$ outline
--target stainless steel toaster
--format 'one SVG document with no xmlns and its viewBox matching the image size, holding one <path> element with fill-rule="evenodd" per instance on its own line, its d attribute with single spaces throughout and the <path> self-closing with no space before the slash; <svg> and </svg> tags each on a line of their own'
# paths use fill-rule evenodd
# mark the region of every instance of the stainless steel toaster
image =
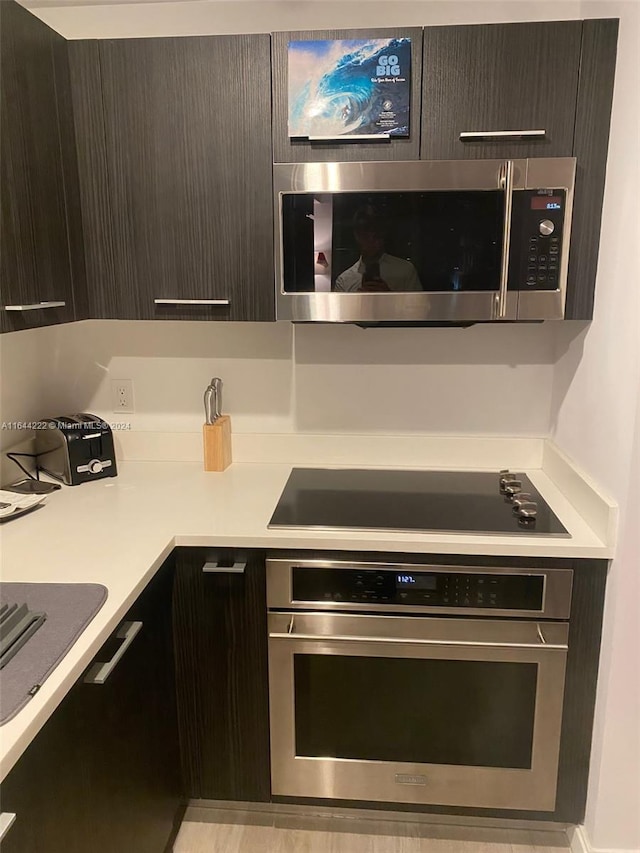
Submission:
<svg viewBox="0 0 640 853">
<path fill-rule="evenodd" d="M 95 415 L 88 413 L 77 414 L 48 418 L 40 422 L 35 438 L 35 451 L 37 455 L 37 465 L 39 469 L 68 485 L 77 485 L 91 480 L 117 476 L 117 469 L 112 432 L 109 426 Z"/>
</svg>

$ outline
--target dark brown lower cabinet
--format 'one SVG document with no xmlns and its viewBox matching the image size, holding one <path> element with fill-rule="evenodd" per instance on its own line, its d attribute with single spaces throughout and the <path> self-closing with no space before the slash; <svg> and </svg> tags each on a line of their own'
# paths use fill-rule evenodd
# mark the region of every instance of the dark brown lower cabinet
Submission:
<svg viewBox="0 0 640 853">
<path fill-rule="evenodd" d="M 17 817 L 1 842 L 2 853 L 83 853 L 86 833 L 90 821 L 87 813 L 88 767 L 82 760 L 76 724 L 81 709 L 80 696 L 82 689 L 78 683 L 68 694 L 20 759 L 0 787 L 0 808 L 3 813 L 14 813 Z"/>
<path fill-rule="evenodd" d="M 92 684 L 79 680 L 2 784 L 2 811 L 16 813 L 16 819 L 2 843 L 2 853 L 134 853 L 162 853 L 170 845 L 182 814 L 171 626 L 171 597 L 173 578 L 173 561 L 166 562 L 126 616 L 124 622 L 142 622 L 142 627 L 103 684 Z M 109 661 L 123 640 L 112 638 L 96 657 L 96 661 Z"/>
<path fill-rule="evenodd" d="M 259 552 L 210 551 L 205 548 L 177 549 L 174 595 L 174 627 L 178 710 L 185 794 L 194 798 L 266 802 L 270 795 L 265 555 Z"/>
</svg>

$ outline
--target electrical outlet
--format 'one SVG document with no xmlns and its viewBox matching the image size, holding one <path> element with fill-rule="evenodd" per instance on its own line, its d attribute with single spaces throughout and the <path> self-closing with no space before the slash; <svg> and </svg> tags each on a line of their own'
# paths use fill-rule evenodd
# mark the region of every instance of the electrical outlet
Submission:
<svg viewBox="0 0 640 853">
<path fill-rule="evenodd" d="M 114 413 L 134 413 L 133 381 L 129 379 L 124 379 L 118 380 L 114 379 L 111 383 L 112 399 L 112 408 Z"/>
</svg>

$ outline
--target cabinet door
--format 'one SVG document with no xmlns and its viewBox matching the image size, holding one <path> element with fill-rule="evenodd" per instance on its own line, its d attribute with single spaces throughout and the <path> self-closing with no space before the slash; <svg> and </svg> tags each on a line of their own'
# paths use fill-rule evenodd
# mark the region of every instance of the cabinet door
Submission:
<svg viewBox="0 0 640 853">
<path fill-rule="evenodd" d="M 56 87 L 65 82 L 56 78 L 55 67 L 64 63 L 66 57 L 59 57 L 66 41 L 16 2 L 0 2 L 0 123 L 2 127 L 2 149 L 0 159 L 1 213 L 0 221 L 2 298 L 1 322 L 3 332 L 73 320 L 74 316 L 73 289 L 62 152 Z M 34 308 L 43 302 L 47 307 Z M 70 120 L 66 112 L 61 119 Z"/>
<path fill-rule="evenodd" d="M 108 318 L 274 320 L 272 161 L 270 129 L 269 35 L 232 36 L 101 41 L 91 50 L 86 41 L 72 48 L 72 71 L 88 268 L 94 286 L 90 295 L 91 316 Z M 103 99 L 103 114 L 95 116 L 95 97 Z M 98 262 L 103 255 L 109 260 L 105 269 Z M 199 300 L 190 305 L 179 300 Z"/>
<path fill-rule="evenodd" d="M 182 813 L 171 634 L 171 590 L 174 564 L 166 563 L 123 621 L 141 621 L 142 627 L 103 684 L 77 682 L 2 784 L 2 811 L 16 813 L 16 819 L 2 843 L 2 853 L 122 853 L 161 853 L 173 836 Z M 107 661 L 123 642 L 114 636 L 97 656 L 96 661 Z"/>
<path fill-rule="evenodd" d="M 1 844 L 2 853 L 86 853 L 90 822 L 87 797 L 88 767 L 83 758 L 78 726 L 81 710 L 80 698 L 81 688 L 80 683 L 71 690 L 1 784 L 1 811 L 16 814 L 15 822 L 8 830 Z"/>
<path fill-rule="evenodd" d="M 181 549 L 177 556 L 174 614 L 178 708 L 185 792 L 189 797 L 247 801 L 269 801 L 270 793 L 265 565 L 263 554 L 253 553 L 247 558 L 236 553 L 208 552 L 203 549 Z M 228 571 L 235 564 L 244 565 L 244 571 Z"/>
<path fill-rule="evenodd" d="M 346 30 L 316 30 L 297 32 L 277 32 L 272 35 L 273 110 L 273 139 L 274 163 L 302 162 L 355 161 L 418 160 L 420 147 L 420 92 L 422 68 L 422 28 Z M 288 133 L 288 45 L 290 41 L 371 39 L 385 39 L 407 37 L 411 39 L 410 137 L 406 138 L 393 138 L 389 141 L 355 142 L 312 142 L 302 139 L 290 139 Z"/>
<path fill-rule="evenodd" d="M 574 154 L 577 160 L 576 186 L 572 222 L 565 319 L 592 320 L 600 237 L 602 205 L 607 164 L 610 118 L 612 105 L 619 23 L 618 19 L 584 20 L 577 104 Z"/>
<path fill-rule="evenodd" d="M 424 32 L 422 133 L 421 159 L 446 159 L 572 156 L 582 28 L 582 21 L 525 23 L 425 28 Z M 494 139 L 460 139 L 463 133 L 515 131 L 544 130 L 544 137 L 528 140 L 505 137 Z"/>
<path fill-rule="evenodd" d="M 97 853 L 134 850 L 138 853 L 158 853 L 164 849 L 176 829 L 175 822 L 181 815 L 181 789 L 171 624 L 171 598 L 173 578 L 173 562 L 169 561 L 159 572 L 123 620 L 127 624 L 142 623 L 139 631 L 103 684 L 82 682 L 80 731 L 84 757 L 88 768 L 88 788 L 90 800 L 91 842 L 85 849 Z M 121 639 L 111 639 L 97 657 L 98 661 L 109 660 L 122 643 Z M 85 677 L 92 678 L 91 666 Z"/>
</svg>

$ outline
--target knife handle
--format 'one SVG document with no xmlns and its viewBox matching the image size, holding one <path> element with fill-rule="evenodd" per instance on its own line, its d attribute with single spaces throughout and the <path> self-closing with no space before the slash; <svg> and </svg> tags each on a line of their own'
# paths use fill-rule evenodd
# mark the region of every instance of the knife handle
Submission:
<svg viewBox="0 0 640 853">
<path fill-rule="evenodd" d="M 211 384 L 213 392 L 214 410 L 213 421 L 217 420 L 222 414 L 222 380 L 217 377 L 212 379 Z"/>
<path fill-rule="evenodd" d="M 213 389 L 210 384 L 206 389 L 204 393 L 204 404 L 205 418 L 206 424 L 212 424 L 214 421 L 214 414 L 212 410 L 212 403 Z"/>
</svg>

